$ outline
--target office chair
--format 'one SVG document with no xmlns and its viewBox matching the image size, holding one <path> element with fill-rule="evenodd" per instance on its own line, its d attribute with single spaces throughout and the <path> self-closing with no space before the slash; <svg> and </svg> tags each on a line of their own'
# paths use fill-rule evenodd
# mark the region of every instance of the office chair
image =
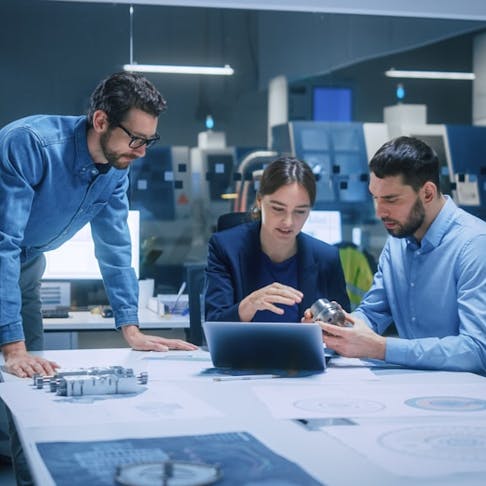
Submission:
<svg viewBox="0 0 486 486">
<path fill-rule="evenodd" d="M 226 213 L 219 216 L 217 222 L 216 231 L 220 231 L 231 228 L 240 224 L 250 222 L 252 218 L 248 212 L 229 212 L 231 213 Z"/>
<path fill-rule="evenodd" d="M 185 264 L 187 288 L 189 304 L 189 317 L 190 325 L 189 329 L 186 329 L 186 339 L 190 342 L 198 346 L 205 344 L 204 333 L 203 334 L 202 324 L 204 313 L 203 297 L 204 293 L 205 277 L 205 269 L 206 263 L 191 263 Z"/>
</svg>

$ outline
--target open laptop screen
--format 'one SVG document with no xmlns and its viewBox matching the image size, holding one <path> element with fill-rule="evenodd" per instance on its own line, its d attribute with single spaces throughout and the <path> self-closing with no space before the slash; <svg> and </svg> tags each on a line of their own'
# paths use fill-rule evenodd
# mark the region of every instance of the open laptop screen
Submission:
<svg viewBox="0 0 486 486">
<path fill-rule="evenodd" d="M 231 322 L 209 322 L 203 322 L 203 327 L 210 354 L 215 367 L 252 370 L 284 370 L 288 372 L 311 371 L 321 372 L 325 370 L 325 361 L 321 327 L 316 324 L 286 323 L 253 323 Z"/>
</svg>

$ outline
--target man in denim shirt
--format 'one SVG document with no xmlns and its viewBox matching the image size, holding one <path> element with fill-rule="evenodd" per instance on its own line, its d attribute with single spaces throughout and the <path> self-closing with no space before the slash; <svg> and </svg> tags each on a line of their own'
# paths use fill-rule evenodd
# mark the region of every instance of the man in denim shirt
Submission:
<svg viewBox="0 0 486 486">
<path fill-rule="evenodd" d="M 52 374 L 57 364 L 29 354 L 29 350 L 42 350 L 42 325 L 39 290 L 41 277 L 45 267 L 44 252 L 58 247 L 90 221 L 98 261 L 117 327 L 131 347 L 138 350 L 195 349 L 187 342 L 146 335 L 139 331 L 137 310 L 138 284 L 131 262 L 130 236 L 127 224 L 128 206 L 127 192 L 129 167 L 132 161 L 145 155 L 145 149 L 160 139 L 156 132 L 159 114 L 166 108 L 166 102 L 152 84 L 140 74 L 117 73 L 102 81 L 92 94 L 87 116 L 63 116 L 37 115 L 14 121 L 0 131 L 0 344 L 5 360 L 6 370 L 21 377 L 31 376 L 36 373 Z"/>
<path fill-rule="evenodd" d="M 419 139 L 407 137 L 399 137 L 383 145 L 370 161 L 370 179 L 369 188 L 376 205 L 376 212 L 390 235 L 382 251 L 372 286 L 357 309 L 346 318 L 354 327 L 338 327 L 322 323 L 325 344 L 343 356 L 380 359 L 386 362 L 414 368 L 477 372 L 486 373 L 486 223 L 456 206 L 452 199 L 439 191 L 439 161 L 434 151 Z M 396 326 L 398 337 L 381 336 L 393 322 Z"/>
</svg>

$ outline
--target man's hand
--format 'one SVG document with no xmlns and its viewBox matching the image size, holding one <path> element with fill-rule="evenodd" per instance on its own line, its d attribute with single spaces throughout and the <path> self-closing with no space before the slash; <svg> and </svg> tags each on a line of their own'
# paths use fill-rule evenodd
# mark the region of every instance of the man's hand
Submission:
<svg viewBox="0 0 486 486">
<path fill-rule="evenodd" d="M 313 317 L 313 315 L 310 308 L 308 308 L 304 311 L 304 315 L 301 320 L 302 323 L 310 323 L 314 322 Z"/>
<path fill-rule="evenodd" d="M 5 363 L 5 371 L 23 378 L 27 377 L 31 377 L 36 374 L 45 375 L 53 375 L 59 366 L 57 363 L 35 356 L 29 354 L 26 349 L 24 341 L 19 341 L 12 343 L 6 344 L 2 347 Z"/>
<path fill-rule="evenodd" d="M 275 282 L 251 293 L 240 302 L 238 310 L 241 321 L 246 322 L 251 321 L 257 311 L 268 310 L 282 316 L 284 310 L 273 304 L 277 303 L 291 306 L 296 303 L 300 303 L 303 297 L 301 292 L 292 287 Z"/>
<path fill-rule="evenodd" d="M 164 352 L 170 349 L 187 350 L 195 350 L 199 347 L 185 341 L 177 339 L 168 339 L 151 335 L 147 335 L 141 332 L 137 326 L 133 325 L 127 325 L 121 327 L 124 338 L 133 350 L 148 351 L 160 351 Z"/>
<path fill-rule="evenodd" d="M 371 329 L 362 320 L 354 318 L 349 314 L 345 312 L 346 321 L 354 325 L 351 327 L 343 327 L 325 323 L 320 321 L 317 321 L 323 331 L 323 340 L 327 347 L 346 357 L 367 358 L 385 360 L 386 338 L 377 334 Z"/>
</svg>

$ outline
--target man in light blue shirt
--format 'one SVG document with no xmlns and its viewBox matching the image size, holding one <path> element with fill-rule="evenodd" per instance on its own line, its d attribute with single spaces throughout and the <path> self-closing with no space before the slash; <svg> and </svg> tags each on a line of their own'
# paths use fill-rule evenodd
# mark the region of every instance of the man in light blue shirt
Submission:
<svg viewBox="0 0 486 486">
<path fill-rule="evenodd" d="M 370 161 L 370 192 L 375 202 L 376 212 L 390 235 L 382 251 L 372 286 L 357 309 L 346 317 L 352 327 L 338 327 L 322 323 L 325 345 L 344 356 L 385 360 L 386 362 L 414 368 L 482 372 L 486 370 L 486 223 L 457 207 L 451 198 L 441 194 L 439 186 L 439 161 L 434 151 L 419 139 L 400 137 L 383 145 Z M 394 322 L 399 337 L 386 337 L 380 336 Z"/>
</svg>

